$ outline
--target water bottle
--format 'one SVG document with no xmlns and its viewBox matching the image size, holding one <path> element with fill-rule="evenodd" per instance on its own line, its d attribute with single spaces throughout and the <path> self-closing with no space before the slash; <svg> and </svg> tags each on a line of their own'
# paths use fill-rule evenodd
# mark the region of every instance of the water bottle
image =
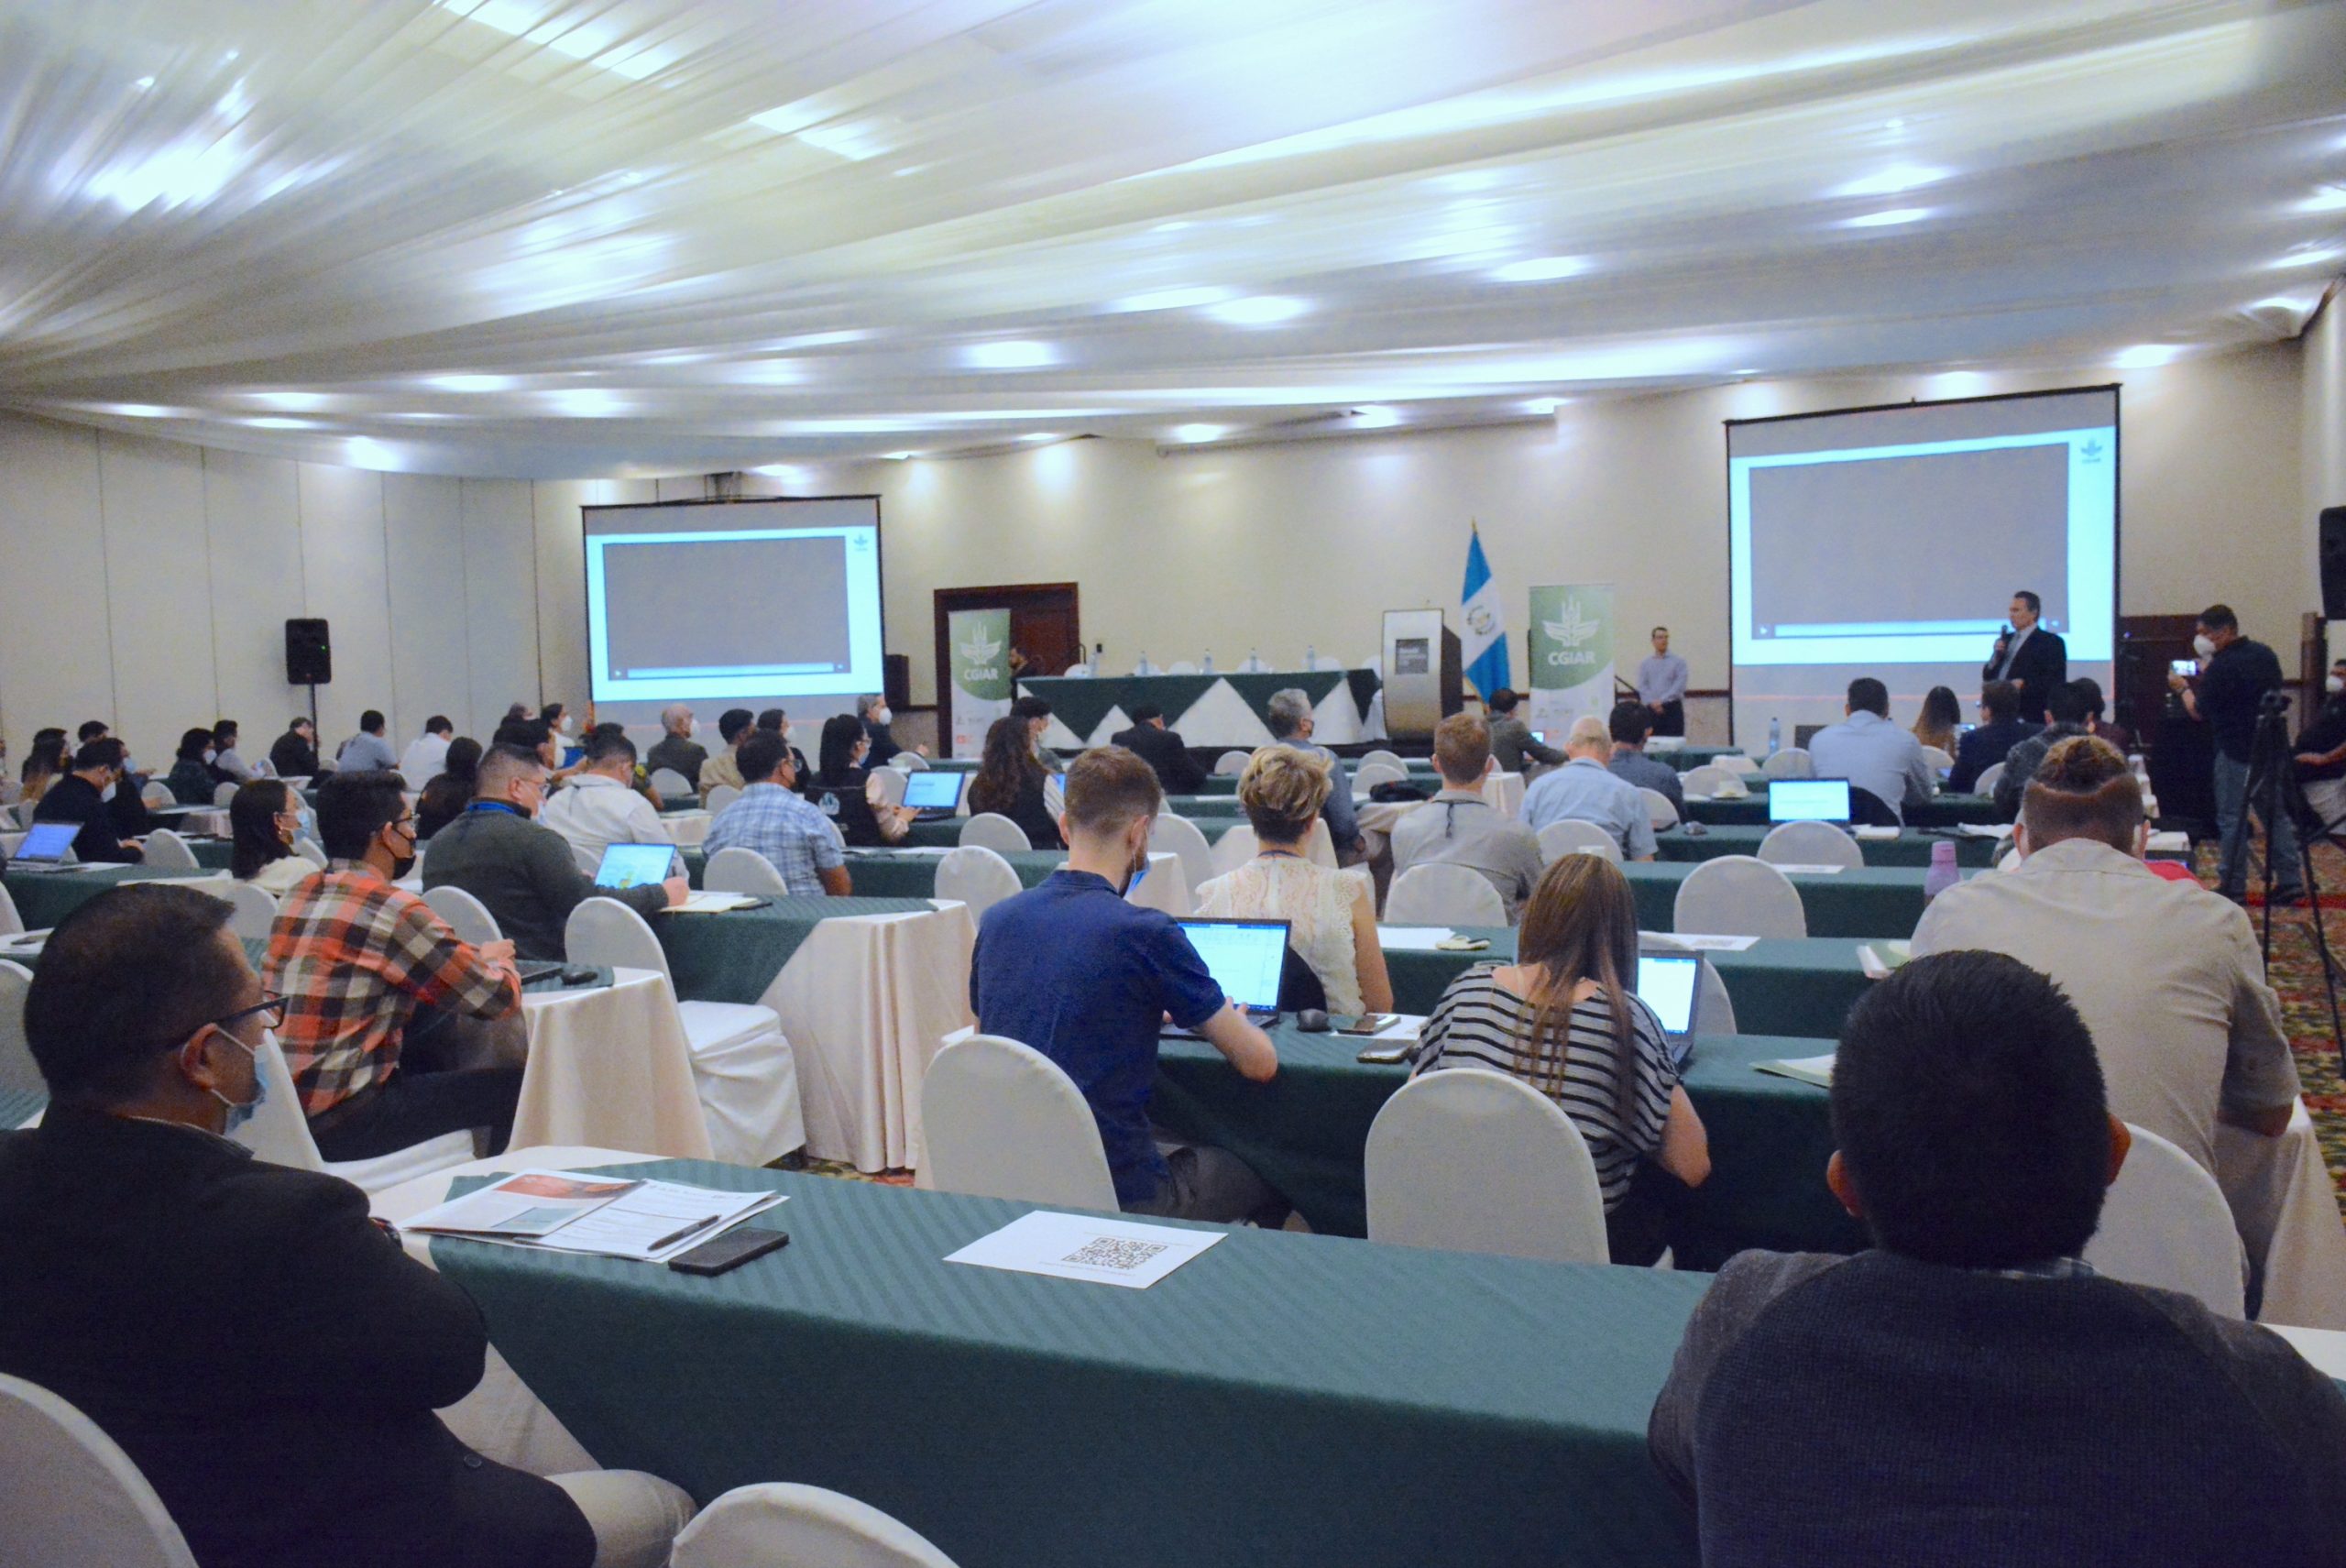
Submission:
<svg viewBox="0 0 2346 1568">
<path fill-rule="evenodd" d="M 1314 671 L 1318 669 L 1315 646 L 1308 644 L 1306 652 L 1305 666 L 1306 671 Z"/>
<path fill-rule="evenodd" d="M 1201 665 L 1201 670 L 1203 674 L 1211 674 L 1215 673 L 1213 657 L 1210 649 L 1204 652 Z"/>
<path fill-rule="evenodd" d="M 1773 757 L 1781 748 L 1781 718 L 1771 718 L 1769 732 L 1767 756 Z"/>
<path fill-rule="evenodd" d="M 1259 672 L 1263 667 L 1257 648 L 1250 647 L 1246 668 L 1248 673 Z"/>
<path fill-rule="evenodd" d="M 1144 647 L 1140 652 L 1138 663 L 1135 670 L 1136 674 L 1145 676 L 1154 673 Z"/>
<path fill-rule="evenodd" d="M 1106 673 L 1104 663 L 1104 641 L 1095 641 L 1091 663 L 1093 674 L 1104 676 Z"/>
<path fill-rule="evenodd" d="M 1956 857 L 1957 846 L 1953 841 L 1942 839 L 1933 843 L 1931 860 L 1924 883 L 1924 897 L 1926 905 L 1947 888 L 1957 885 L 1962 879 Z"/>
</svg>

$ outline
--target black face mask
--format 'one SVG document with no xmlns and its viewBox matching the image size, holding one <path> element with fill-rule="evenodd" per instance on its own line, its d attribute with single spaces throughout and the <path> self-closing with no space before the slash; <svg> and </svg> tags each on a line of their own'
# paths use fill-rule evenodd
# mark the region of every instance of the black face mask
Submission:
<svg viewBox="0 0 2346 1568">
<path fill-rule="evenodd" d="M 403 855 L 395 854 L 394 865 L 391 880 L 397 881 L 404 878 L 411 872 L 417 863 L 418 856 L 411 840 L 409 851 Z"/>
</svg>

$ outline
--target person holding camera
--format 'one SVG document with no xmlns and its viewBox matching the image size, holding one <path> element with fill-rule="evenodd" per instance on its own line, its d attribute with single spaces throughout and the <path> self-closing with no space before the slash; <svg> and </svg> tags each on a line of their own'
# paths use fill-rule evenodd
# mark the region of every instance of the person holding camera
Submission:
<svg viewBox="0 0 2346 1568">
<path fill-rule="evenodd" d="M 2214 743 L 2213 781 L 2220 838 L 2218 892 L 2236 902 L 2245 902 L 2251 762 L 2260 715 L 2269 695 L 2279 695 L 2282 683 L 2281 664 L 2272 648 L 2242 635 L 2234 610 L 2221 603 L 2209 606 L 2198 615 L 2194 645 L 2202 665 L 2195 685 L 2190 678 L 2171 672 L 2168 685 L 2179 696 L 2189 718 L 2210 725 Z M 2295 824 L 2286 809 L 2268 814 L 2275 902 L 2284 905 L 2300 905 L 2307 896 Z"/>
</svg>

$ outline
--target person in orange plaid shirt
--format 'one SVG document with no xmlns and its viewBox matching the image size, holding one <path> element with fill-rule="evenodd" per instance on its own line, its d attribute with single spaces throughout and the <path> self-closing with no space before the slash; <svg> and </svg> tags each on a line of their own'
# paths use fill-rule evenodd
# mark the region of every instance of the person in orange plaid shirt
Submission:
<svg viewBox="0 0 2346 1568">
<path fill-rule="evenodd" d="M 287 1015 L 278 1034 L 314 1139 L 326 1160 L 338 1162 L 378 1157 L 453 1130 L 488 1129 L 490 1153 L 501 1152 L 510 1135 L 522 1076 L 519 1065 L 473 1066 L 466 1020 L 517 1019 L 521 988 L 510 940 L 468 946 L 416 895 L 392 884 L 415 863 L 414 819 L 396 773 L 338 773 L 322 786 L 317 809 L 320 835 L 334 864 L 289 890 L 273 927 L 264 966 L 265 987 L 288 998 Z"/>
</svg>

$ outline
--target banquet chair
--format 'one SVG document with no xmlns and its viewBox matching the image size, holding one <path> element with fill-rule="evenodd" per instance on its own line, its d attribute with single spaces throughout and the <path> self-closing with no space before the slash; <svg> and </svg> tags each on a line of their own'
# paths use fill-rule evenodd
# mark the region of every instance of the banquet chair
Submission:
<svg viewBox="0 0 2346 1568">
<path fill-rule="evenodd" d="M 1990 766 L 1979 774 L 1973 785 L 1971 793 L 1983 796 L 1992 796 L 2005 773 L 2006 764 L 2001 762 Z"/>
<path fill-rule="evenodd" d="M 38 804 L 37 800 L 21 800 L 9 808 L 14 812 L 16 824 L 19 828 L 29 828 L 35 821 Z"/>
<path fill-rule="evenodd" d="M 876 792 L 882 804 L 887 806 L 899 806 L 903 804 L 908 775 L 902 771 L 892 768 L 871 770 L 867 777 L 876 783 Z"/>
<path fill-rule="evenodd" d="M 294 852 L 308 860 L 321 870 L 326 869 L 330 863 L 330 858 L 317 839 L 307 835 L 297 838 L 293 845 Z M 419 848 L 419 859 L 422 852 Z"/>
<path fill-rule="evenodd" d="M 1260 850 L 1257 836 L 1250 824 L 1241 822 L 1227 829 L 1211 847 L 1211 869 L 1216 877 L 1236 870 L 1256 857 Z"/>
<path fill-rule="evenodd" d="M 1234 777 L 1243 773 L 1252 757 L 1252 752 L 1239 750 L 1230 750 L 1222 753 L 1217 760 L 1212 772 L 1214 776 Z"/>
<path fill-rule="evenodd" d="M 1365 1179 L 1368 1240 L 1388 1244 L 1564 1262 L 1606 1263 L 1609 1260 L 1603 1197 L 1594 1162 L 1581 1132 L 1551 1099 L 1510 1075 L 1475 1067 L 1426 1072 L 1389 1098 L 1372 1122 L 1365 1146 Z"/>
<path fill-rule="evenodd" d="M 241 786 L 233 781 L 224 781 L 215 786 L 211 802 L 215 806 L 224 807 L 229 806 Z M 167 805 L 175 804 L 175 797 L 170 797 L 166 785 L 166 798 L 161 804 Z M 147 804 L 157 804 L 150 800 Z M 156 787 L 150 784 L 149 789 Z"/>
<path fill-rule="evenodd" d="M 261 1159 L 295 1168 L 331 1174 L 372 1192 L 465 1163 L 476 1157 L 474 1134 L 466 1129 L 439 1135 L 383 1156 L 346 1162 L 326 1162 L 313 1140 L 291 1069 L 274 1037 L 266 1035 L 254 1053 L 254 1066 L 266 1092 L 250 1118 L 229 1136 Z"/>
<path fill-rule="evenodd" d="M 575 863 L 580 872 L 591 880 L 598 873 L 601 861 L 601 852 L 585 844 L 573 842 L 568 845 Z"/>
<path fill-rule="evenodd" d="M 701 886 L 707 892 L 787 896 L 787 883 L 775 866 L 758 851 L 739 846 L 722 849 L 706 861 Z"/>
<path fill-rule="evenodd" d="M 980 845 L 965 845 L 949 850 L 937 863 L 934 895 L 939 899 L 959 901 L 968 905 L 971 920 L 981 920 L 989 908 L 1024 890 L 1018 872 L 998 852 Z"/>
<path fill-rule="evenodd" d="M 1431 863 L 1410 867 L 1394 879 L 1389 889 L 1384 919 L 1397 925 L 1502 927 L 1507 924 L 1504 901 L 1490 882 L 1479 872 L 1464 865 Z"/>
<path fill-rule="evenodd" d="M 149 780 L 140 791 L 141 806 L 151 809 L 175 806 L 179 804 L 177 796 L 168 784 L 159 780 Z M 217 799 L 215 791 L 215 804 L 220 804 Z M 233 786 L 223 785 L 233 790 Z"/>
<path fill-rule="evenodd" d="M 705 807 L 712 816 L 722 811 L 740 797 L 743 792 L 740 787 L 729 784 L 719 784 L 713 787 L 708 793 Z"/>
<path fill-rule="evenodd" d="M 1400 783 L 1406 781 L 1407 775 L 1404 770 L 1383 762 L 1365 762 L 1354 773 L 1352 787 L 1355 794 L 1369 795 L 1378 784 Z"/>
<path fill-rule="evenodd" d="M 1577 819 L 1566 819 L 1551 823 L 1540 829 L 1537 836 L 1544 862 L 1552 861 L 1566 853 L 1584 850 L 1600 854 L 1617 866 L 1623 863 L 1621 849 L 1609 831 L 1595 824 Z"/>
<path fill-rule="evenodd" d="M 1687 771 L 1681 778 L 1682 788 L 1688 796 L 1711 796 L 1724 784 L 1739 777 L 1734 771 L 1713 763 L 1707 763 Z"/>
<path fill-rule="evenodd" d="M 1941 748 L 1924 745 L 1922 749 L 1922 753 L 1927 764 L 1935 771 L 1943 773 L 1954 766 L 1955 760 L 1951 753 Z"/>
<path fill-rule="evenodd" d="M 1797 821 L 1779 824 L 1764 837 L 1758 850 L 1758 858 L 1771 864 L 1830 864 L 1852 870 L 1865 865 L 1862 848 L 1851 835 L 1828 822 Z"/>
<path fill-rule="evenodd" d="M 694 783 L 674 769 L 663 767 L 653 770 L 650 776 L 650 783 L 653 792 L 664 799 L 697 794 Z"/>
<path fill-rule="evenodd" d="M 2214 1178 L 2169 1140 L 2130 1123 L 2132 1144 L 2121 1169 L 2104 1198 L 2099 1227 L 2081 1255 L 2098 1273 L 2129 1283 L 2174 1290 L 2194 1297 L 2217 1314 L 2237 1320 L 2245 1318 L 2245 1252 L 2222 1190 Z"/>
<path fill-rule="evenodd" d="M 156 828 L 146 836 L 141 863 L 150 869 L 174 872 L 201 872 L 203 869 L 182 837 L 171 828 Z"/>
<path fill-rule="evenodd" d="M 1408 767 L 1405 760 L 1397 753 L 1387 749 L 1378 748 L 1365 753 L 1359 760 L 1360 766 L 1379 765 L 1392 768 L 1405 779 L 1408 775 Z"/>
<path fill-rule="evenodd" d="M 1173 852 L 1179 857 L 1188 883 L 1192 893 L 1215 873 L 1211 848 L 1200 828 L 1188 818 L 1168 812 L 1159 814 L 1153 821 L 1149 847 L 1152 851 Z"/>
<path fill-rule="evenodd" d="M 12 895 L 7 893 L 5 885 L 0 885 L 0 936 L 18 935 L 24 932 L 26 928 Z"/>
<path fill-rule="evenodd" d="M 1810 752 L 1802 748 L 1792 747 L 1781 750 L 1766 759 L 1760 769 L 1767 779 L 1804 779 L 1815 775 Z"/>
<path fill-rule="evenodd" d="M 922 1085 L 921 1108 L 929 1161 L 923 1174 L 939 1190 L 1114 1213 L 1120 1209 L 1097 1122 L 1082 1094 L 1066 1072 L 1037 1050 L 1006 1038 L 972 1033 L 948 1042 L 932 1059 Z"/>
<path fill-rule="evenodd" d="M 1803 938 L 1807 935 L 1805 911 L 1796 886 L 1777 867 L 1754 856 L 1731 855 L 1700 862 L 1680 885 L 1673 905 L 1673 930 L 1683 933 Z"/>
<path fill-rule="evenodd" d="M 46 1083 L 29 1050 L 25 1025 L 25 1003 L 32 977 L 30 970 L 15 962 L 0 960 L 0 1091 L 46 1091 Z"/>
<path fill-rule="evenodd" d="M 1652 788 L 1640 787 L 1639 794 L 1648 814 L 1650 825 L 1657 831 L 1676 827 L 1680 820 L 1679 810 L 1667 795 Z"/>
<path fill-rule="evenodd" d="M 907 772 L 929 770 L 931 764 L 927 759 L 914 751 L 908 749 L 900 751 L 892 759 L 889 765 Z"/>
<path fill-rule="evenodd" d="M 1738 1033 L 1733 1002 L 1723 979 L 1706 955 L 1698 968 L 1698 1014 L 1702 1035 L 1733 1036 Z"/>
<path fill-rule="evenodd" d="M 759 1004 L 674 1000 L 673 972 L 652 926 L 633 909 L 611 898 L 586 898 L 575 907 L 565 926 L 565 948 L 572 963 L 652 970 L 661 975 L 687 1043 L 695 1080 L 715 1159 L 726 1163 L 762 1166 L 804 1146 L 806 1139 L 794 1053 L 773 1009 Z"/>
<path fill-rule="evenodd" d="M 950 1560 L 917 1532 L 881 1510 L 834 1491 L 795 1483 L 758 1483 L 737 1487 L 719 1496 L 677 1535 L 669 1568 L 955 1568 Z"/>
<path fill-rule="evenodd" d="M 982 847 L 1002 854 L 1032 851 L 1033 846 L 1025 830 L 1010 818 L 998 813 L 984 812 L 973 815 L 966 819 L 959 829 L 958 843 L 962 846 Z"/>
<path fill-rule="evenodd" d="M 1092 667 L 1087 663 L 1078 663 L 1069 666 L 1060 674 L 1062 678 L 1091 678 L 1094 673 Z"/>
<path fill-rule="evenodd" d="M 197 1568 L 184 1537 L 153 1488 L 124 1451 L 90 1418 L 60 1396 L 24 1379 L 0 1374 L 0 1466 L 10 1481 L 0 1492 L 0 1562 L 16 1564 L 89 1564 L 113 1568 Z"/>
<path fill-rule="evenodd" d="M 279 911 L 279 900 L 256 883 L 231 880 L 225 891 L 225 900 L 231 905 L 230 930 L 241 940 L 268 941 Z"/>
<path fill-rule="evenodd" d="M 465 890 L 451 884 L 428 890 L 423 895 L 426 905 L 453 929 L 460 940 L 475 947 L 501 939 L 501 930 L 493 915 L 478 898 Z"/>
</svg>

